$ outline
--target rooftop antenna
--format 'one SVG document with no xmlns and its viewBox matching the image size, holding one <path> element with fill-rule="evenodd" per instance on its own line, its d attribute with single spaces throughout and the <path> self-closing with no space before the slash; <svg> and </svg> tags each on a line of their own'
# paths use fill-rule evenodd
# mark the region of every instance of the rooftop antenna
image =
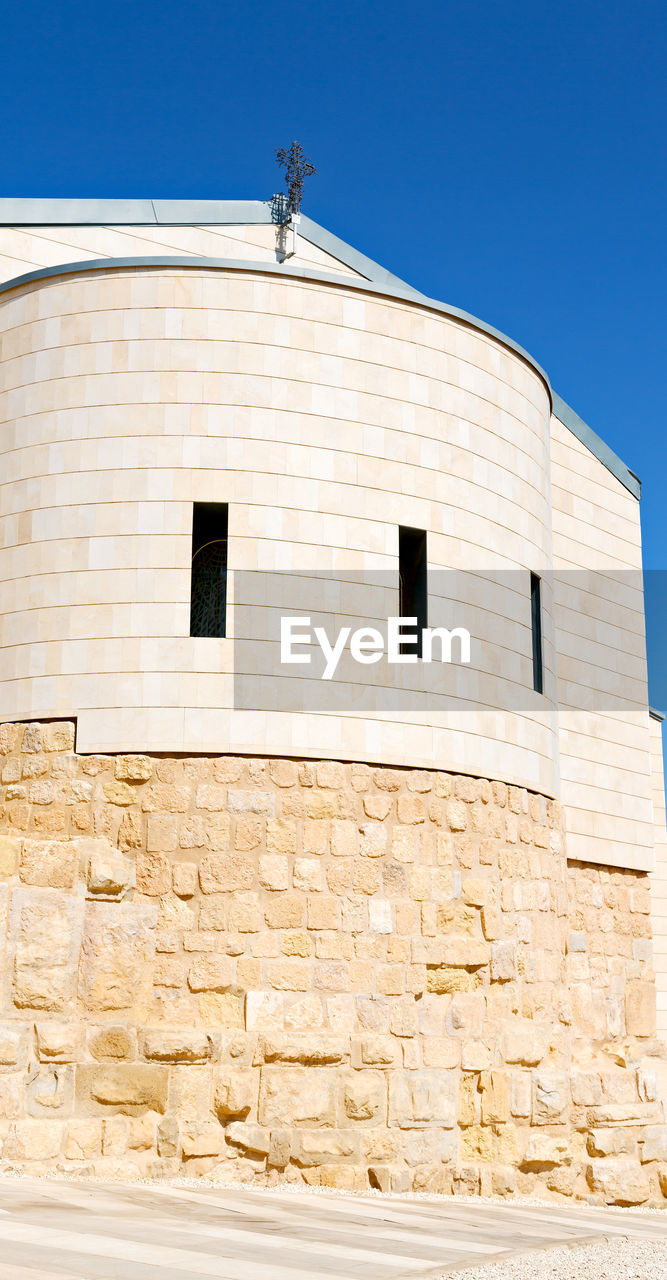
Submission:
<svg viewBox="0 0 667 1280">
<path fill-rule="evenodd" d="M 283 260 L 294 255 L 297 249 L 298 227 L 300 220 L 304 178 L 316 174 L 316 168 L 304 154 L 301 144 L 294 139 L 289 148 L 276 148 L 277 163 L 285 169 L 286 196 L 281 196 L 281 225 L 286 226 L 291 223 L 292 235 L 292 251 L 284 254 Z"/>
</svg>

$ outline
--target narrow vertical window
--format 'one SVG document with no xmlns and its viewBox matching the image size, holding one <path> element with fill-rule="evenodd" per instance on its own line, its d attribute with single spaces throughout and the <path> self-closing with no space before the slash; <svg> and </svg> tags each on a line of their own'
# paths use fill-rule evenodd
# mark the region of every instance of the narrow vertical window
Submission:
<svg viewBox="0 0 667 1280">
<path fill-rule="evenodd" d="M 190 634 L 196 637 L 225 637 L 226 631 L 228 504 L 195 503 L 193 509 Z"/>
<path fill-rule="evenodd" d="M 399 612 L 401 617 L 416 617 L 418 637 L 417 641 L 404 641 L 401 646 L 401 653 L 416 653 L 418 657 L 422 657 L 422 630 L 427 627 L 427 536 L 425 531 L 409 527 L 399 526 Z"/>
<path fill-rule="evenodd" d="M 542 625 L 541 610 L 541 581 L 539 576 L 531 572 L 530 579 L 531 601 L 532 641 L 533 685 L 535 691 L 541 694 L 543 693 Z"/>
</svg>

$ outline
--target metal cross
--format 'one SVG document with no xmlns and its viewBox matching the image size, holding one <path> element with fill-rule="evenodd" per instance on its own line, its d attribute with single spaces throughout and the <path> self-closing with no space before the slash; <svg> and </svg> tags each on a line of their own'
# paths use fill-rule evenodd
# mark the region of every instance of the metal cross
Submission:
<svg viewBox="0 0 667 1280">
<path fill-rule="evenodd" d="M 293 140 L 290 147 L 276 149 L 277 162 L 285 169 L 288 205 L 291 216 L 300 214 L 304 178 L 316 174 L 316 169 L 309 159 L 304 156 L 303 149 L 300 143 Z"/>
</svg>

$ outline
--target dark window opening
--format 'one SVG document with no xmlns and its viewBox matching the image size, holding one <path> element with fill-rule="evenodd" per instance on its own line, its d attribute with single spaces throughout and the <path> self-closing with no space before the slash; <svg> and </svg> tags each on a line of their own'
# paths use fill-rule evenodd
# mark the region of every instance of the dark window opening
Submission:
<svg viewBox="0 0 667 1280">
<path fill-rule="evenodd" d="M 190 634 L 194 637 L 226 637 L 228 504 L 195 503 L 193 509 Z"/>
<path fill-rule="evenodd" d="M 541 581 L 539 576 L 531 572 L 530 579 L 531 604 L 532 644 L 533 681 L 534 690 L 538 693 L 543 694 L 543 666 L 542 643 L 541 592 Z"/>
<path fill-rule="evenodd" d="M 427 628 L 427 536 L 425 531 L 407 527 L 399 526 L 399 612 L 401 617 L 416 617 L 417 641 L 406 640 L 401 642 L 400 651 L 404 654 L 415 653 L 418 657 L 422 657 L 422 629 Z"/>
</svg>

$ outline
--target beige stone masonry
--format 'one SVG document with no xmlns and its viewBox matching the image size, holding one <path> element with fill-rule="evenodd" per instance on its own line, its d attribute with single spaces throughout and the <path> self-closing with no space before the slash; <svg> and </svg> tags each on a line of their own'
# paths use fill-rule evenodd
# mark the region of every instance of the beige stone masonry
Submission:
<svg viewBox="0 0 667 1280">
<path fill-rule="evenodd" d="M 0 944 L 3 948 L 0 1031 L 0 1137 L 3 1166 L 129 1177 L 206 1174 L 228 1181 L 512 1194 L 534 1192 L 614 1203 L 663 1203 L 660 1186 L 667 1186 L 667 1128 L 656 1082 L 655 997 L 647 874 L 566 861 L 559 805 L 544 796 L 498 782 L 431 770 L 251 757 L 87 756 L 75 754 L 73 723 L 0 725 Z"/>
</svg>

